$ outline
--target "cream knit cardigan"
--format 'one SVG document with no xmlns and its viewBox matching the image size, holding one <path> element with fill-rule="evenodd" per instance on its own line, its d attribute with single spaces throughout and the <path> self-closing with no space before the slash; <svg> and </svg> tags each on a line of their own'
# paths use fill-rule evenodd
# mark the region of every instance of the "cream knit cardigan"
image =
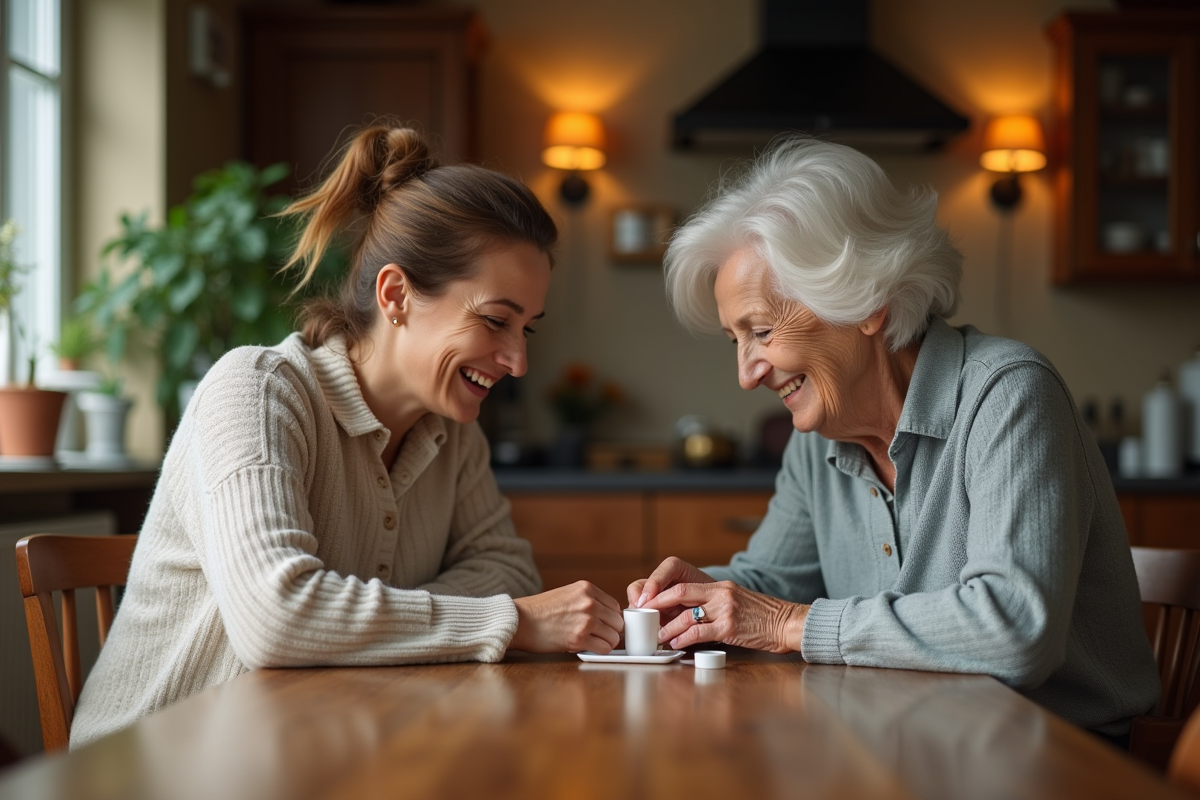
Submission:
<svg viewBox="0 0 1200 800">
<path fill-rule="evenodd" d="M 428 413 L 407 434 L 390 473 L 380 458 L 390 434 L 367 408 L 341 339 L 311 350 L 294 334 L 275 348 L 238 348 L 221 359 L 200 384 L 170 444 L 133 560 L 128 585 L 109 638 L 83 689 L 72 725 L 71 746 L 78 747 L 175 701 L 254 668 L 385 664 L 501 659 L 518 623 L 513 598 L 541 590 L 528 543 L 517 537 L 489 467 L 487 444 L 477 424 L 461 425 Z"/>
</svg>

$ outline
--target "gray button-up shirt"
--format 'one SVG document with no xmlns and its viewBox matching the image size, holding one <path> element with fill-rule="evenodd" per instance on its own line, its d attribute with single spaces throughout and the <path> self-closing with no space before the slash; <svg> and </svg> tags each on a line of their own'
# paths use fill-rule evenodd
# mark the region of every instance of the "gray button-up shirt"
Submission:
<svg viewBox="0 0 1200 800">
<path fill-rule="evenodd" d="M 922 344 L 889 456 L 897 471 L 894 494 L 879 480 L 861 446 L 827 440 L 814 433 L 792 435 L 767 515 L 748 545 L 727 567 L 706 567 L 706 573 L 763 593 L 811 605 L 801 651 L 810 662 L 991 674 L 1080 726 L 1118 735 L 1128 729 L 1128 718 L 1148 711 L 1158 699 L 1159 681 L 1140 612 L 1140 598 L 1124 525 L 1106 467 L 1060 376 L 1043 356 L 1025 345 L 934 320 Z"/>
</svg>

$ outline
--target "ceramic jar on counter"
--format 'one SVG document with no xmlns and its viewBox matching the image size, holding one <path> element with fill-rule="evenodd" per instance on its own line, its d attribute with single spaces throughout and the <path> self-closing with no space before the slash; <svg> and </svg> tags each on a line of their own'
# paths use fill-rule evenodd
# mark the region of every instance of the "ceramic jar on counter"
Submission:
<svg viewBox="0 0 1200 800">
<path fill-rule="evenodd" d="M 1184 459 L 1191 465 L 1200 466 L 1200 346 L 1198 346 L 1193 355 L 1180 366 L 1178 378 L 1180 399 L 1182 404 L 1182 425 L 1184 436 Z"/>
<path fill-rule="evenodd" d="M 1183 470 L 1183 440 L 1179 399 L 1170 384 L 1169 373 L 1164 373 L 1154 387 L 1144 395 L 1142 413 L 1142 472 L 1147 477 L 1165 478 L 1178 476 Z"/>
</svg>

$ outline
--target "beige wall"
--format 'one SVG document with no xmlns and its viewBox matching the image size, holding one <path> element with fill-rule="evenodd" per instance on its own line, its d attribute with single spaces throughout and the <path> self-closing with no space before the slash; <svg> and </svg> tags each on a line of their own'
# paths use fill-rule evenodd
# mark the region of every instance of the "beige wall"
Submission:
<svg viewBox="0 0 1200 800">
<path fill-rule="evenodd" d="M 75 200 L 72 215 L 75 221 L 74 254 L 77 276 L 85 280 L 99 274 L 99 254 L 104 242 L 117 233 L 119 213 L 149 210 L 153 219 L 161 219 L 164 208 L 165 166 L 165 138 L 163 0 L 84 0 L 76 3 L 75 36 L 76 41 L 74 126 L 75 166 L 67 194 Z M 135 396 L 128 443 L 133 454 L 150 457 L 162 451 L 162 417 L 153 401 L 153 377 L 147 369 L 123 366 L 127 387 Z"/>
<path fill-rule="evenodd" d="M 758 3 L 742 0 L 621 0 L 584 4 L 539 0 L 440 0 L 477 9 L 492 38 L 481 73 L 481 156 L 487 164 L 516 174 L 535 188 L 559 221 L 563 236 L 547 316 L 531 344 L 525 407 L 531 432 L 544 441 L 554 430 L 540 396 L 565 361 L 580 358 L 623 385 L 633 402 L 602 425 L 601 434 L 626 440 L 667 441 L 673 421 L 685 413 L 707 414 L 749 440 L 761 415 L 780 406 L 767 392 L 744 393 L 736 385 L 732 347 L 719 339 L 694 339 L 674 324 L 664 299 L 660 270 L 653 266 L 615 266 L 605 256 L 609 209 L 621 202 L 665 202 L 686 216 L 731 161 L 719 155 L 674 152 L 667 147 L 669 118 L 756 48 Z M 1025 181 L 1026 201 L 1010 218 L 1001 218 L 987 204 L 988 175 L 977 166 L 978 130 L 990 114 L 1012 111 L 1048 112 L 1051 75 L 1050 48 L 1042 30 L 1065 0 L 873 0 L 873 35 L 877 48 L 973 119 L 973 129 L 937 155 L 879 156 L 880 162 L 898 184 L 929 183 L 941 194 L 941 217 L 967 257 L 959 322 L 1025 339 L 1056 362 L 1078 399 L 1123 397 L 1131 412 L 1162 367 L 1176 366 L 1200 340 L 1200 289 L 1192 287 L 1052 288 L 1049 281 L 1052 237 L 1049 185 L 1040 173 Z M 81 264 L 111 230 L 116 208 L 162 208 L 164 197 L 177 202 L 195 172 L 221 163 L 238 144 L 236 101 L 182 73 L 182 2 L 162 0 L 86 0 L 81 13 L 109 26 L 85 37 L 94 43 L 121 41 L 106 54 L 90 54 L 102 72 L 88 78 L 98 97 L 113 97 L 89 112 L 100 129 L 83 133 L 81 175 L 90 176 L 83 198 Z M 556 200 L 557 176 L 538 161 L 541 127 L 550 110 L 570 107 L 599 111 L 612 137 L 609 166 L 593 176 L 591 201 L 581 209 L 567 209 Z M 1003 240 L 1013 242 L 1007 264 L 996 257 Z M 215 0 L 209 5 L 223 16 L 235 0 Z M 1073 0 L 1071 7 L 1107 7 L 1110 2 Z"/>
<path fill-rule="evenodd" d="M 667 120 L 756 47 L 758 3 L 614 1 L 587 5 L 530 0 L 472 0 L 493 36 L 483 75 L 483 155 L 494 164 L 518 173 L 540 193 L 563 226 L 560 260 L 547 316 L 531 346 L 529 420 L 540 438 L 551 434 L 540 393 L 566 359 L 582 358 L 624 385 L 637 405 L 610 419 L 602 431 L 614 437 L 665 441 L 676 417 L 699 412 L 724 422 L 744 440 L 753 436 L 760 415 L 780 407 L 766 390 L 746 394 L 736 386 L 732 348 L 721 340 L 691 338 L 670 319 L 658 268 L 613 266 L 603 254 L 608 207 L 626 201 L 668 202 L 684 215 L 693 210 L 728 163 L 716 156 L 672 152 L 667 146 Z M 896 184 L 928 183 L 940 193 L 942 219 L 966 256 L 962 304 L 954 321 L 1026 340 L 1057 363 L 1077 398 L 1121 399 L 1136 418 L 1140 399 L 1162 368 L 1177 366 L 1200 340 L 1200 289 L 1171 287 L 1054 288 L 1050 284 L 1052 233 L 1050 186 L 1042 173 L 1025 180 L 1026 200 L 1008 219 L 992 210 L 986 193 L 992 178 L 978 166 L 979 130 L 991 114 L 1020 111 L 1048 114 L 1051 84 L 1051 50 L 1043 27 L 1066 3 L 1061 0 L 962 2 L 955 0 L 874 0 L 872 35 L 877 48 L 973 120 L 972 130 L 937 155 L 877 156 Z M 554 196 L 556 176 L 537 162 L 540 126 L 550 109 L 573 106 L 600 111 L 615 138 L 609 166 L 594 178 L 590 204 L 577 212 L 564 209 Z M 1109 7 L 1108 1 L 1075 2 L 1070 7 Z M 1011 259 L 997 257 L 1004 242 L 1011 243 Z"/>
<path fill-rule="evenodd" d="M 77 192 L 74 213 L 78 222 L 75 255 L 81 282 L 98 274 L 102 244 L 118 233 L 119 214 L 149 212 L 152 223 L 162 220 L 168 208 L 181 202 L 189 193 L 194 176 L 240 155 L 240 126 L 237 76 L 237 3 L 233 0 L 207 0 L 206 5 L 229 36 L 234 83 L 223 89 L 190 74 L 188 62 L 188 1 L 184 0 L 85 0 L 77 3 L 77 83 L 74 134 Z M 148 459 L 158 457 L 164 448 L 164 420 L 155 398 L 156 373 L 147 356 L 123 365 L 127 389 L 136 399 L 129 423 L 128 446 L 134 455 Z"/>
</svg>

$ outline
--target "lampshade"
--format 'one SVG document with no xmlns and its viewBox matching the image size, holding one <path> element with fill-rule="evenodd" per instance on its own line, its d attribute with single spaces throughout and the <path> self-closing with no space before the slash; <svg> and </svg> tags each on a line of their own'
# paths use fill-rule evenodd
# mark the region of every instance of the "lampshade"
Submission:
<svg viewBox="0 0 1200 800">
<path fill-rule="evenodd" d="M 557 112 L 551 116 L 546 126 L 544 139 L 543 162 L 550 167 L 567 170 L 592 170 L 602 168 L 606 161 L 606 139 L 603 124 L 595 114 L 581 112 Z"/>
<path fill-rule="evenodd" d="M 998 172 L 1031 172 L 1043 168 L 1046 163 L 1044 138 L 1040 122 L 1032 115 L 1012 115 L 993 118 L 985 130 L 983 152 L 979 161 L 985 169 Z"/>
</svg>

